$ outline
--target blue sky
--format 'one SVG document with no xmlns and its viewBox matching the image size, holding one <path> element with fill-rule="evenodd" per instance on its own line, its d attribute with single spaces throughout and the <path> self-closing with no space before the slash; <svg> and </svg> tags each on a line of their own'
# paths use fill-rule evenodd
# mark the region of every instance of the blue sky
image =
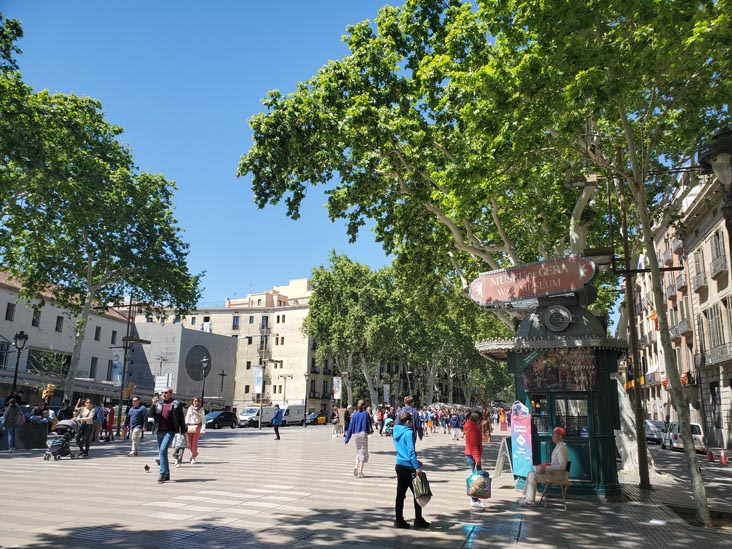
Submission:
<svg viewBox="0 0 732 549">
<path fill-rule="evenodd" d="M 347 25 L 375 17 L 385 0 L 286 0 L 275 3 L 245 0 L 218 0 L 214 2 L 159 0 L 102 1 L 98 0 L 4 0 L 1 8 L 6 17 L 22 20 L 25 38 L 18 44 L 23 52 L 18 59 L 25 81 L 34 88 L 93 97 L 101 101 L 108 121 L 126 128 L 122 139 L 131 147 L 138 167 L 177 181 L 176 214 L 190 245 L 189 267 L 194 272 L 206 271 L 202 305 L 222 306 L 226 297 L 238 297 L 286 283 L 291 279 L 309 277 L 312 268 L 327 263 L 331 248 L 375 269 L 390 262 L 367 229 L 362 232 L 356 245 L 349 245 L 343 223 L 329 223 L 322 193 L 310 193 L 296 222 L 285 216 L 283 207 L 255 208 L 248 179 L 234 177 L 239 158 L 251 145 L 251 133 L 246 120 L 263 109 L 260 101 L 271 88 L 290 93 L 298 82 L 309 78 L 327 61 L 348 54 L 341 40 Z"/>
</svg>

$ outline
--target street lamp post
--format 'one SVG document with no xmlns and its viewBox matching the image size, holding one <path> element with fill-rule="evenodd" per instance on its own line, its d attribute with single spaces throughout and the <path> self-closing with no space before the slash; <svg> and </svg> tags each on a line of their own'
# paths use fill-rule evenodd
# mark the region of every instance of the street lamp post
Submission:
<svg viewBox="0 0 732 549">
<path fill-rule="evenodd" d="M 162 372 L 163 362 L 167 362 L 167 358 L 161 354 L 157 356 L 154 359 L 159 361 L 159 372 L 158 376 L 162 376 Z"/>
<path fill-rule="evenodd" d="M 13 344 L 16 348 L 16 360 L 11 394 L 14 394 L 17 388 L 17 380 L 21 353 L 27 342 L 28 338 L 28 334 L 21 330 L 20 332 L 16 333 L 13 339 Z"/>
<path fill-rule="evenodd" d="M 210 363 L 210 359 L 208 356 L 204 356 L 201 360 L 202 372 L 202 385 L 201 402 L 201 406 L 202 410 L 204 406 L 205 382 L 208 367 Z"/>
<path fill-rule="evenodd" d="M 305 417 L 304 424 L 305 429 L 307 427 L 308 407 L 307 409 L 308 394 L 309 388 L 308 384 L 309 376 L 309 372 L 306 371 L 304 374 L 305 384 L 304 413 Z"/>
<path fill-rule="evenodd" d="M 133 303 L 132 295 L 129 300 L 126 329 L 126 335 L 122 338 L 123 346 L 123 354 L 122 375 L 120 387 L 120 392 L 116 422 L 116 435 L 119 440 L 121 431 L 122 421 L 122 404 L 125 392 L 125 385 L 127 373 L 128 351 L 132 344 L 136 343 L 145 344 L 150 344 L 150 340 L 144 340 L 131 335 L 132 327 L 132 308 L 141 305 L 140 303 Z"/>
<path fill-rule="evenodd" d="M 288 378 L 292 379 L 294 375 L 290 374 L 279 374 L 277 379 L 283 379 L 284 377 L 284 386 L 283 399 L 283 404 L 287 403 L 286 395 L 287 381 Z"/>
</svg>

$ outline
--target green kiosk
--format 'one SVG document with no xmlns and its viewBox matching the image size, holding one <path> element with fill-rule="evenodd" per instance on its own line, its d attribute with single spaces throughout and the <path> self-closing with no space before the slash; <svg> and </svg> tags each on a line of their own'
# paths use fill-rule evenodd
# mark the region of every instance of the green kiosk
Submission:
<svg viewBox="0 0 732 549">
<path fill-rule="evenodd" d="M 570 257 L 552 263 L 563 261 L 572 273 L 577 263 L 593 270 L 570 282 L 564 280 L 554 284 L 537 276 L 541 272 L 541 263 L 503 271 L 506 284 L 521 285 L 510 293 L 525 301 L 533 298 L 533 305 L 518 324 L 515 339 L 482 342 L 477 345 L 479 352 L 490 359 L 507 361 L 509 371 L 515 376 L 516 401 L 528 405 L 531 416 L 530 454 L 534 465 L 549 462 L 553 446 L 551 436 L 553 427 L 561 426 L 566 429 L 571 464 L 569 493 L 601 496 L 611 501 L 622 496 L 617 473 L 614 431 L 620 427 L 617 387 L 610 375 L 618 370 L 618 357 L 628 347 L 625 342 L 607 337 L 605 324 L 585 307 L 593 302 L 596 294 L 594 288 L 584 285 L 594 277 L 594 264 L 589 260 Z M 525 475 L 516 476 L 520 488 L 525 481 Z M 543 295 L 537 283 L 550 288 Z M 524 276 L 527 269 L 535 276 Z M 558 296 L 553 292 L 565 292 Z M 514 467 L 517 474 L 521 468 Z"/>
</svg>

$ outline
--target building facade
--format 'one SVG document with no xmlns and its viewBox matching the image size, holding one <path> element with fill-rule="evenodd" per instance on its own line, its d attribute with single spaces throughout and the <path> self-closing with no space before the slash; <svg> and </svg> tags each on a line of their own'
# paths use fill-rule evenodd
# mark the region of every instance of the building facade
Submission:
<svg viewBox="0 0 732 549">
<path fill-rule="evenodd" d="M 732 280 L 730 276 L 730 246 L 721 207 L 724 190 L 719 183 L 704 177 L 700 183 L 686 174 L 683 184 L 693 184 L 681 207 L 681 219 L 677 227 L 658 228 L 655 235 L 655 244 L 660 266 L 667 269 L 663 274 L 663 292 L 668 312 L 668 322 L 675 363 L 681 377 L 684 395 L 690 406 L 691 421 L 702 425 L 710 446 L 732 448 Z M 641 383 L 647 418 L 669 421 L 676 421 L 661 345 L 650 273 L 636 275 L 634 283 L 635 322 L 628 324 L 637 332 L 640 349 L 642 374 Z M 641 257 L 640 267 L 647 266 Z"/>
<path fill-rule="evenodd" d="M 714 183 L 703 187 L 698 198 L 687 212 L 683 220 L 685 234 L 684 243 L 688 259 L 687 263 L 691 309 L 691 320 L 694 344 L 693 349 L 694 367 L 691 372 L 701 410 L 705 434 L 711 446 L 732 448 L 732 422 L 731 418 L 732 390 L 732 280 L 730 276 L 730 236 L 726 231 L 721 209 L 724 191 L 721 185 Z"/>
<path fill-rule="evenodd" d="M 10 393 L 17 364 L 17 387 L 25 392 L 27 402 L 34 404 L 41 400 L 42 391 L 50 384 L 56 385 L 48 404 L 55 406 L 60 405 L 63 395 L 63 383 L 67 375 L 75 342 L 76 318 L 47 298 L 44 305 L 36 309 L 19 298 L 20 285 L 3 274 L 0 274 L 0 335 L 0 397 Z M 119 351 L 126 328 L 126 319 L 114 311 L 102 313 L 92 313 L 88 320 L 75 383 L 75 398 L 91 397 L 100 402 L 113 400 L 119 396 Z M 22 330 L 28 337 L 25 347 L 18 354 L 13 344 L 14 335 Z"/>
<path fill-rule="evenodd" d="M 333 369 L 326 363 L 316 364 L 314 343 L 303 333 L 302 327 L 308 312 L 308 305 L 312 290 L 308 279 L 297 279 L 283 285 L 239 299 L 227 299 L 223 307 L 217 308 L 203 307 L 179 321 L 184 330 L 226 338 L 236 346 L 233 375 L 224 381 L 230 385 L 232 407 L 239 410 L 252 405 L 289 404 L 307 404 L 308 411 L 328 411 L 331 405 Z M 139 332 L 157 338 L 142 327 L 160 325 L 151 319 L 135 319 Z M 257 365 L 264 369 L 262 392 L 255 385 L 255 374 Z M 173 353 L 171 349 L 161 349 L 161 356 Z"/>
</svg>

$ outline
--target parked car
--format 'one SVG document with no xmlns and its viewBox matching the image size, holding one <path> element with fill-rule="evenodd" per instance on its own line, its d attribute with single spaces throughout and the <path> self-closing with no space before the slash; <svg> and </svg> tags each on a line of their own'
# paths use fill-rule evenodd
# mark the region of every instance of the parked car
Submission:
<svg viewBox="0 0 732 549">
<path fill-rule="evenodd" d="M 662 444 L 663 449 L 679 450 L 683 449 L 683 443 L 679 433 L 679 427 L 677 422 L 671 422 L 663 437 Z M 702 453 L 706 451 L 706 440 L 701 425 L 695 423 L 691 423 L 691 427 L 695 450 Z"/>
<path fill-rule="evenodd" d="M 647 442 L 652 442 L 656 444 L 662 444 L 664 433 L 666 429 L 665 422 L 658 420 L 645 420 L 645 438 Z"/>
<path fill-rule="evenodd" d="M 307 416 L 306 420 L 307 424 L 324 424 L 327 422 L 327 418 L 326 414 L 313 412 Z"/>
<path fill-rule="evenodd" d="M 220 429 L 221 427 L 228 426 L 233 429 L 239 426 L 239 421 L 237 417 L 233 412 L 227 411 L 217 411 L 213 412 L 210 412 L 205 415 L 206 426 L 207 428 L 212 427 L 215 429 Z"/>
</svg>

